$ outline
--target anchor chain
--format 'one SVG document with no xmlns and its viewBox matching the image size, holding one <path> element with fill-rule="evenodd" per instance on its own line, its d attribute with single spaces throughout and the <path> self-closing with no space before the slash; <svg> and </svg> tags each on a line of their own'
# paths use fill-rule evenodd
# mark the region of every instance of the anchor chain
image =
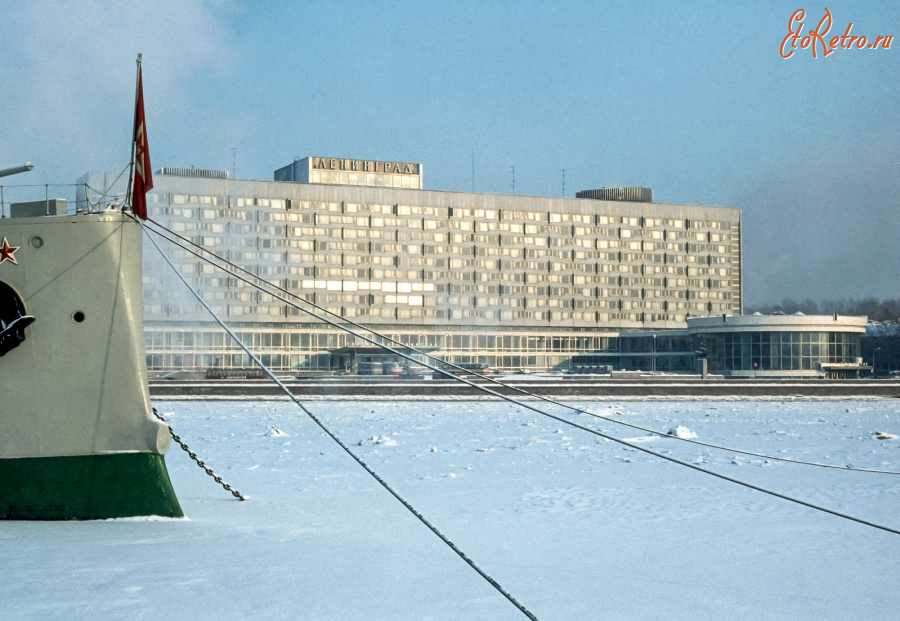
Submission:
<svg viewBox="0 0 900 621">
<path fill-rule="evenodd" d="M 242 501 L 246 500 L 246 497 L 241 494 L 218 476 L 192 451 L 189 448 L 174 431 L 172 427 L 167 422 L 157 411 L 154 406 L 152 409 L 154 416 L 164 423 L 168 428 L 172 438 L 190 457 L 193 460 L 210 476 L 226 490 L 230 492 L 235 497 Z"/>
</svg>

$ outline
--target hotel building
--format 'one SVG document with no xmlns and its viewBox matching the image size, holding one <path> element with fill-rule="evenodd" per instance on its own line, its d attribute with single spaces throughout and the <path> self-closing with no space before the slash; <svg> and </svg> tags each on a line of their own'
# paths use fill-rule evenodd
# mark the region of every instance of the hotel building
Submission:
<svg viewBox="0 0 900 621">
<path fill-rule="evenodd" d="M 735 208 L 655 203 L 646 187 L 581 191 L 576 199 L 423 190 L 421 164 L 312 157 L 297 160 L 275 172 L 275 181 L 233 180 L 223 171 L 164 168 L 156 172 L 148 199 L 149 217 L 267 280 L 340 315 L 457 364 L 483 365 L 499 370 L 568 369 L 576 355 L 617 351 L 619 334 L 660 329 L 686 329 L 689 318 L 742 314 L 741 211 Z M 369 345 L 252 288 L 166 242 L 160 242 L 201 295 L 270 367 L 285 374 L 353 370 L 346 358 L 331 353 Z M 152 244 L 145 244 L 144 313 L 149 371 L 248 367 L 251 361 L 222 332 L 198 303 L 166 274 Z M 112 192 L 110 175 L 91 172 L 79 181 L 97 191 Z"/>
</svg>

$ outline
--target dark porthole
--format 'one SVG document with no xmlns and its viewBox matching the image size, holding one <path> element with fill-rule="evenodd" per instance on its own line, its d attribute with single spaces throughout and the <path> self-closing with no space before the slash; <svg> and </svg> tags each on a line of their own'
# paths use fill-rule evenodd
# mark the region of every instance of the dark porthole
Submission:
<svg viewBox="0 0 900 621">
<path fill-rule="evenodd" d="M 84 321 L 85 319 L 85 314 L 81 311 L 76 311 L 72 316 L 74 321 L 80 323 Z"/>
</svg>

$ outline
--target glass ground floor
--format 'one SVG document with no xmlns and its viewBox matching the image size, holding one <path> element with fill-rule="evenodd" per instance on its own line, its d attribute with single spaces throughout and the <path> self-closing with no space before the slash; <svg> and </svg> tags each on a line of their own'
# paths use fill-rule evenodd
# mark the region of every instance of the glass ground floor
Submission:
<svg viewBox="0 0 900 621">
<path fill-rule="evenodd" d="M 698 373 L 700 360 L 706 358 L 709 372 L 732 377 L 858 377 L 866 371 L 860 356 L 860 331 L 851 329 L 814 330 L 807 321 L 805 329 L 788 326 L 768 326 L 754 316 L 751 331 L 739 323 L 731 328 L 702 329 L 711 321 L 704 318 L 702 325 L 687 329 L 631 332 L 504 330 L 451 330 L 445 327 L 396 329 L 384 328 L 383 333 L 396 342 L 387 346 L 422 350 L 443 361 L 480 370 L 500 372 L 526 371 L 561 371 L 579 373 L 604 373 L 613 370 L 638 370 L 650 372 Z M 379 352 L 375 344 L 335 328 L 324 326 L 234 325 L 237 336 L 272 370 L 282 374 L 313 375 L 334 373 L 393 374 L 417 364 L 390 352 Z M 211 369 L 244 369 L 254 366 L 250 358 L 231 338 L 215 325 L 190 326 L 145 325 L 148 371 L 153 375 L 176 371 L 205 371 Z M 423 362 L 427 358 L 406 350 Z"/>
<path fill-rule="evenodd" d="M 860 335 L 840 332 L 763 332 L 712 334 L 698 337 L 698 343 L 707 350 L 711 367 L 725 371 L 747 370 L 768 371 L 798 370 L 807 371 L 817 371 L 824 365 L 854 364 L 860 356 Z"/>
<path fill-rule="evenodd" d="M 573 358 L 583 352 L 615 350 L 618 346 L 616 333 L 515 330 L 483 330 L 479 329 L 450 331 L 445 326 L 432 329 L 401 330 L 386 328 L 382 333 L 402 346 L 426 350 L 434 356 L 455 364 L 490 368 L 497 371 L 512 371 L 523 369 L 534 371 L 567 370 L 571 367 Z M 371 347 L 372 343 L 337 329 L 319 325 L 285 328 L 277 326 L 232 326 L 236 334 L 266 366 L 279 373 L 316 374 L 349 371 L 345 349 Z M 216 326 L 160 326 L 146 325 L 145 329 L 148 372 L 155 374 L 184 370 L 237 369 L 253 366 L 250 357 L 226 334 Z M 394 362 L 397 355 L 385 354 L 373 362 Z M 401 365 L 409 362 L 398 358 Z"/>
</svg>

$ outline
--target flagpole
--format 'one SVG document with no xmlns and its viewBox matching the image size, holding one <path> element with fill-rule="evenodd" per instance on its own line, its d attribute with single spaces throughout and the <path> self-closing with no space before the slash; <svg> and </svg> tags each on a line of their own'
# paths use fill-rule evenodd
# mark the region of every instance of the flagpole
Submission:
<svg viewBox="0 0 900 621">
<path fill-rule="evenodd" d="M 135 158 L 135 137 L 137 130 L 137 125 L 138 121 L 137 116 L 138 103 L 141 75 L 141 70 L 142 54 L 139 53 L 136 60 L 137 68 L 136 76 L 134 117 L 130 153 L 129 177 L 125 204 L 121 207 L 124 211 L 125 206 L 131 207 L 132 203 L 133 181 L 133 177 Z"/>
</svg>

